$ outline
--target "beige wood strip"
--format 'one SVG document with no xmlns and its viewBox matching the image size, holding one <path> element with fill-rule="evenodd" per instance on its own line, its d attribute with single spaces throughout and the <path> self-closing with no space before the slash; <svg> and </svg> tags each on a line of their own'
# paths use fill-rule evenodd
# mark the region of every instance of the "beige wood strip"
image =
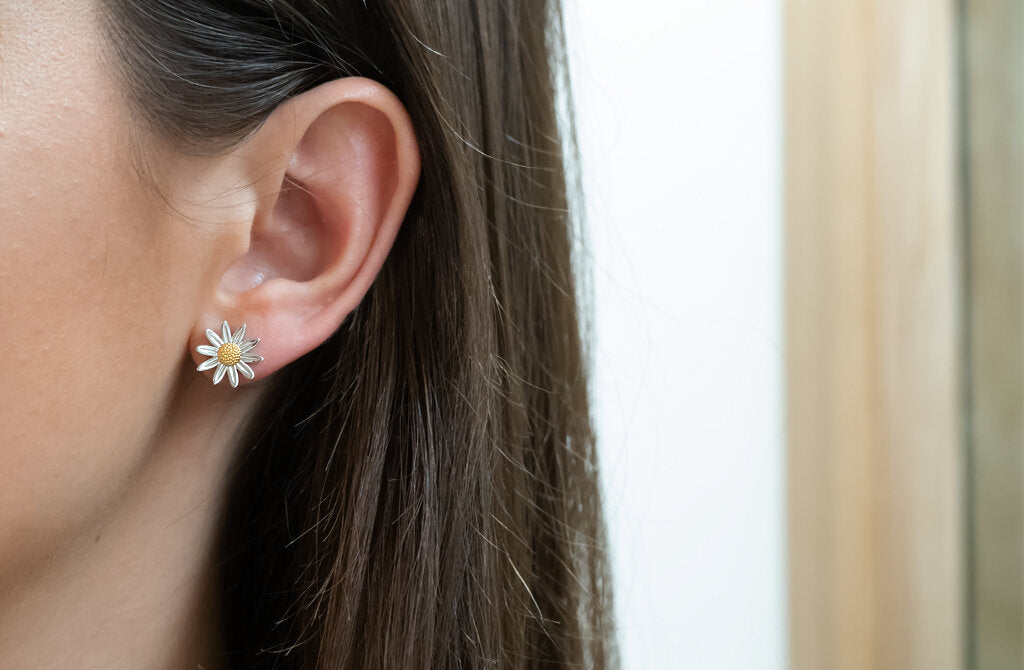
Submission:
<svg viewBox="0 0 1024 670">
<path fill-rule="evenodd" d="M 785 92 L 787 325 L 790 650 L 793 669 L 951 670 L 962 666 L 962 562 L 960 414 L 958 327 L 959 248 L 956 167 L 956 57 L 953 4 L 926 0 L 835 0 L 828 2 L 788 0 L 785 4 Z"/>
</svg>

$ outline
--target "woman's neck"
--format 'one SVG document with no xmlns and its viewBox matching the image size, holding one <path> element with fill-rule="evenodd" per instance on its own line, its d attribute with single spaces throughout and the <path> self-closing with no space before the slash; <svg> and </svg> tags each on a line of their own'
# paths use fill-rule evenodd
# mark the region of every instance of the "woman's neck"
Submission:
<svg viewBox="0 0 1024 670">
<path fill-rule="evenodd" d="M 130 484 L 104 514 L 47 561 L 31 565 L 18 575 L 5 575 L 0 590 L 0 666 L 7 668 L 91 668 L 144 670 L 219 669 L 221 656 L 214 546 L 237 429 L 245 422 L 259 396 L 258 389 L 236 391 L 212 386 L 190 371 L 177 386 L 159 434 L 142 446 L 150 454 Z"/>
</svg>

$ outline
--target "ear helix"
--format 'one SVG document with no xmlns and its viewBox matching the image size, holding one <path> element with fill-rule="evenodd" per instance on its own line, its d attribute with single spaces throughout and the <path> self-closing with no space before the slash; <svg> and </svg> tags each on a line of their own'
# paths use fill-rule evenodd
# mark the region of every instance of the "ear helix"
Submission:
<svg viewBox="0 0 1024 670">
<path fill-rule="evenodd" d="M 205 330 L 210 344 L 196 347 L 198 354 L 211 357 L 199 365 L 196 370 L 201 372 L 216 368 L 212 382 L 217 385 L 226 375 L 232 387 L 236 388 L 239 383 L 239 372 L 249 380 L 254 379 L 254 373 L 250 365 L 263 361 L 263 357 L 252 352 L 260 342 L 260 338 L 245 340 L 246 323 L 233 333 L 227 321 L 223 321 L 220 334 L 210 329 Z"/>
</svg>

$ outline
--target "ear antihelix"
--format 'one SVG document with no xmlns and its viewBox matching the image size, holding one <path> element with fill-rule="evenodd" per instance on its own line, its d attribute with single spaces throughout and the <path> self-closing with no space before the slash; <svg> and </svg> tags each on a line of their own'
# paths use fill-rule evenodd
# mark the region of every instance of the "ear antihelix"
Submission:
<svg viewBox="0 0 1024 670">
<path fill-rule="evenodd" d="M 263 361 L 263 357 L 252 352 L 260 342 L 260 338 L 245 340 L 246 327 L 244 323 L 233 333 L 228 323 L 224 320 L 219 334 L 211 329 L 205 330 L 209 345 L 200 345 L 195 349 L 199 354 L 211 357 L 196 368 L 200 373 L 214 368 L 213 384 L 218 384 L 226 375 L 233 389 L 239 386 L 239 374 L 251 380 L 255 377 L 251 365 Z"/>
</svg>

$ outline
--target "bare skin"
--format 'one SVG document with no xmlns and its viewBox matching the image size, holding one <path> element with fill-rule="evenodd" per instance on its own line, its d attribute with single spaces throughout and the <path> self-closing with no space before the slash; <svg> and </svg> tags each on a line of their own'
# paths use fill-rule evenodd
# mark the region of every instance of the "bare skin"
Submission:
<svg viewBox="0 0 1024 670">
<path fill-rule="evenodd" d="M 93 0 L 15 0 L 0 4 L 0 272 L 0 631 L 0 668 L 217 668 L 221 666 L 212 547 L 237 436 L 277 371 L 324 342 L 360 301 L 381 267 L 408 208 L 419 174 L 420 157 L 407 112 L 391 92 L 370 79 L 346 78 L 327 82 L 280 105 L 252 139 L 218 157 L 186 157 L 142 132 L 102 62 Z M 261 339 L 254 380 L 241 379 L 240 388 L 212 384 L 213 371 L 196 372 L 206 328 L 218 330 L 223 319 Z M 143 184 L 134 168 L 128 143 L 129 126 L 143 142 L 148 172 L 174 206 L 169 207 Z"/>
</svg>

